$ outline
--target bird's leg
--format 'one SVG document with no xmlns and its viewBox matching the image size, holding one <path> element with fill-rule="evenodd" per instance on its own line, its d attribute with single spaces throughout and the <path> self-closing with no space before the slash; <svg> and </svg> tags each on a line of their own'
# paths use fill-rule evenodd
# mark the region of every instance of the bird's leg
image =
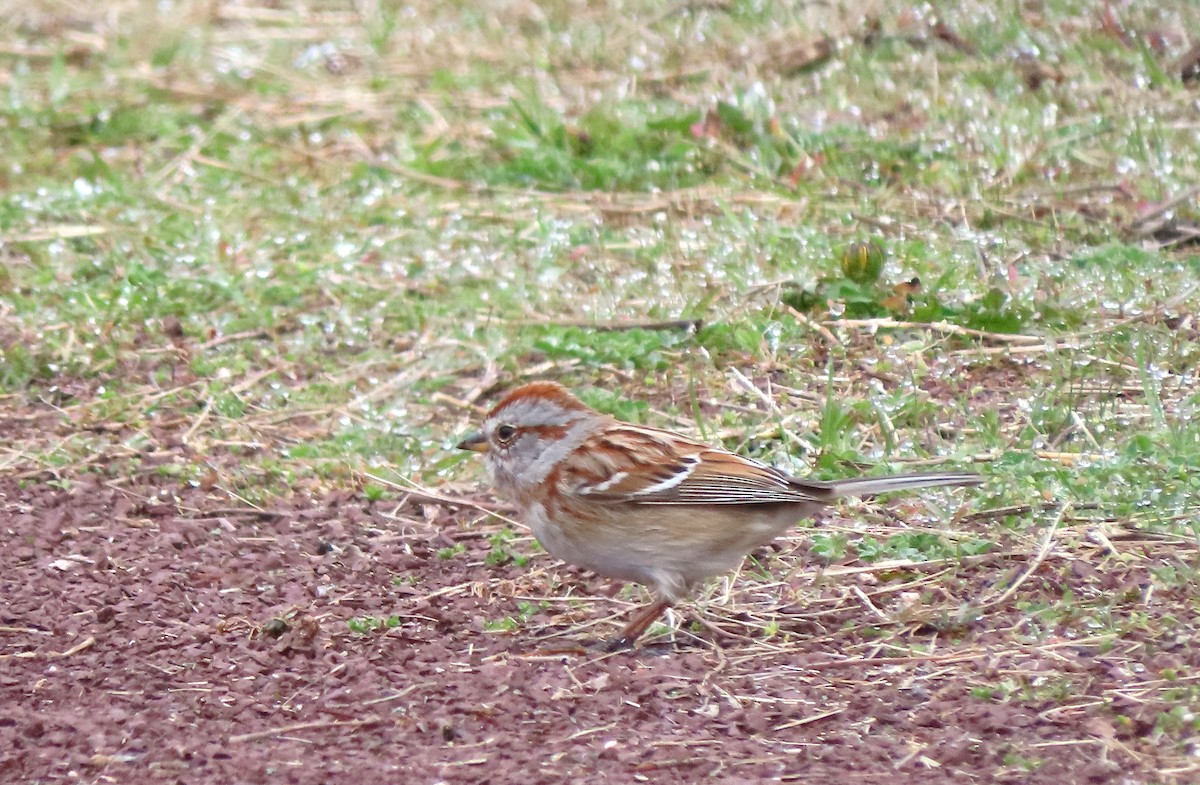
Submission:
<svg viewBox="0 0 1200 785">
<path fill-rule="evenodd" d="M 618 636 L 608 641 L 605 645 L 606 651 L 613 652 L 631 648 L 633 644 L 649 627 L 655 621 L 673 604 L 669 601 L 661 598 L 656 598 L 652 603 L 636 611 L 628 623 Z"/>
</svg>

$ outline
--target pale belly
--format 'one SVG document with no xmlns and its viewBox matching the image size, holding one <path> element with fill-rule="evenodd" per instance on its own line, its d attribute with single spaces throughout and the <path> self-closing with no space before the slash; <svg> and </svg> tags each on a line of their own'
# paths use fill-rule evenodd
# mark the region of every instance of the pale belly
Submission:
<svg viewBox="0 0 1200 785">
<path fill-rule="evenodd" d="M 581 525 L 565 526 L 549 519 L 543 506 L 534 504 L 527 510 L 526 520 L 539 542 L 552 556 L 608 577 L 650 585 L 670 600 L 683 599 L 695 585 L 710 577 L 728 572 L 736 568 L 751 550 L 772 540 L 811 511 L 800 505 L 764 505 L 755 515 L 716 506 L 703 507 L 674 506 L 626 508 L 627 515 L 619 508 L 613 509 L 611 518 L 590 525 L 585 531 Z"/>
</svg>

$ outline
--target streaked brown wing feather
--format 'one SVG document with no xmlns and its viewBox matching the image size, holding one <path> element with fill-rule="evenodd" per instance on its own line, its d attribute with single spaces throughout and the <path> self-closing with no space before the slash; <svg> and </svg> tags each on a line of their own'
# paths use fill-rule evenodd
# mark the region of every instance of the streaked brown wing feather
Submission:
<svg viewBox="0 0 1200 785">
<path fill-rule="evenodd" d="M 772 467 L 659 430 L 632 426 L 620 426 L 598 434 L 577 449 L 576 455 L 584 458 L 574 464 L 579 468 L 564 483 L 570 492 L 596 500 L 642 504 L 711 505 L 797 503 L 828 500 L 833 494 L 819 484 L 807 485 Z M 632 455 L 640 459 L 631 464 L 627 457 Z"/>
</svg>

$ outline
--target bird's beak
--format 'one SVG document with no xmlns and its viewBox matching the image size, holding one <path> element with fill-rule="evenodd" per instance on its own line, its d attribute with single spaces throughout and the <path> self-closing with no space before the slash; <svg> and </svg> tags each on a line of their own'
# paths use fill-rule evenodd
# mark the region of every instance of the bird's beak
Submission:
<svg viewBox="0 0 1200 785">
<path fill-rule="evenodd" d="M 483 453 L 489 450 L 488 442 L 482 432 L 476 432 L 460 442 L 457 446 L 458 449 L 466 450 Z"/>
</svg>

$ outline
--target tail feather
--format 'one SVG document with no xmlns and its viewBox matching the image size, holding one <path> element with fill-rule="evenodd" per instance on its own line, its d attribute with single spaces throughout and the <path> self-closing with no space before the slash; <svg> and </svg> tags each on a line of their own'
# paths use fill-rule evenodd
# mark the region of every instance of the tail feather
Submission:
<svg viewBox="0 0 1200 785">
<path fill-rule="evenodd" d="M 976 474 L 960 472 L 925 472 L 835 481 L 829 484 L 834 496 L 862 496 L 923 487 L 980 485 L 984 479 Z"/>
</svg>

